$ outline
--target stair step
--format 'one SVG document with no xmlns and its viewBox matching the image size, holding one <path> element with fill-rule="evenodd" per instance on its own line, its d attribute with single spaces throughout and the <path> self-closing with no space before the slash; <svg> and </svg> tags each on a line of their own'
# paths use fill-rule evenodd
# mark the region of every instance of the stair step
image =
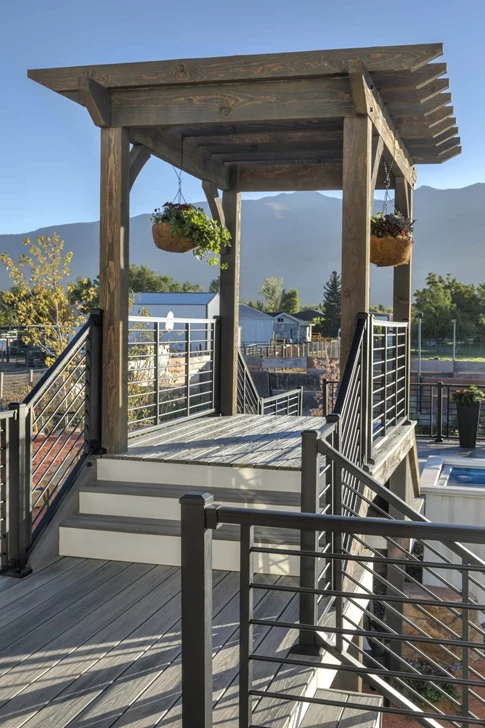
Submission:
<svg viewBox="0 0 485 728">
<path fill-rule="evenodd" d="M 193 486 L 185 485 L 113 482 L 109 481 L 98 481 L 79 489 L 79 509 L 81 514 L 173 520 L 180 520 L 179 498 L 186 493 L 194 490 Z M 223 505 L 243 507 L 280 509 L 298 512 L 300 507 L 300 497 L 298 493 L 255 490 L 251 489 L 211 488 L 209 492 L 214 496 L 214 502 Z"/>
<path fill-rule="evenodd" d="M 180 522 L 175 520 L 131 517 L 122 517 L 110 515 L 81 515 L 65 519 L 59 526 L 59 554 L 65 556 L 70 556 L 180 566 L 181 561 L 180 534 Z M 213 532 L 213 569 L 239 571 L 239 526 L 225 525 Z M 299 561 L 297 557 L 277 554 L 255 554 L 258 569 L 264 573 L 285 574 L 297 575 L 299 571 Z M 255 543 L 273 547 L 298 546 L 300 537 L 298 531 L 269 528 L 255 529 Z"/>
<path fill-rule="evenodd" d="M 311 704 L 306 713 L 299 728 L 347 728 L 351 726 L 362 728 L 379 728 L 381 724 L 381 713 L 374 708 L 384 705 L 382 696 L 370 695 L 361 693 L 327 689 L 318 689 L 313 697 L 317 699 L 362 704 L 362 708 L 354 708 L 342 706 Z"/>
</svg>

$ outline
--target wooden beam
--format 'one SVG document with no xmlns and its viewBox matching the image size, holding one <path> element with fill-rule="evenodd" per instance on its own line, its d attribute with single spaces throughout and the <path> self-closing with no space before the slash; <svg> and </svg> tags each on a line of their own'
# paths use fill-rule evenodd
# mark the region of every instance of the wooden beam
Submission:
<svg viewBox="0 0 485 728">
<path fill-rule="evenodd" d="M 453 149 L 461 144 L 461 139 L 459 136 L 455 136 L 450 139 L 446 141 L 442 142 L 438 148 L 438 156 L 442 156 L 447 154 L 447 152 Z"/>
<path fill-rule="evenodd" d="M 437 157 L 436 152 L 432 153 L 428 151 L 416 153 L 413 157 L 415 164 L 441 164 L 462 153 L 462 147 L 458 144 Z"/>
<path fill-rule="evenodd" d="M 420 152 L 426 150 L 437 153 L 448 143 L 452 140 L 456 140 L 459 139 L 458 135 L 458 127 L 452 127 L 449 131 L 436 138 L 425 138 L 409 140 L 409 146 L 408 146 L 410 154 L 412 155 L 416 152 Z"/>
<path fill-rule="evenodd" d="M 240 241 L 241 219 L 241 195 L 238 191 L 237 168 L 231 168 L 230 189 L 223 192 L 223 211 L 226 225 L 232 235 L 231 246 L 221 255 L 220 288 L 221 342 L 220 351 L 220 410 L 222 415 L 235 415 L 237 411 L 237 393 L 238 379 L 237 375 L 238 359 L 240 272 Z"/>
<path fill-rule="evenodd" d="M 407 145 L 415 139 L 427 138 L 431 140 L 436 138 L 448 130 L 456 125 L 456 118 L 445 116 L 439 123 L 434 125 L 430 128 L 422 119 L 418 121 L 411 121 L 402 125 L 400 129 L 401 136 Z"/>
<path fill-rule="evenodd" d="M 379 91 L 385 88 L 418 89 L 423 88 L 430 83 L 447 73 L 447 64 L 441 62 L 428 64 L 416 71 L 403 71 L 392 73 L 384 73 L 376 72 L 372 73 L 372 77 Z"/>
<path fill-rule="evenodd" d="M 342 190 L 342 164 L 323 163 L 323 164 L 291 165 L 264 165 L 259 166 L 241 165 L 239 179 L 239 188 L 241 192 L 251 191 L 255 192 L 280 191 L 327 190 Z"/>
<path fill-rule="evenodd" d="M 184 142 L 182 150 L 182 138 L 171 130 L 165 130 L 131 127 L 130 132 L 130 138 L 133 144 L 142 144 L 150 150 L 151 154 L 179 168 L 182 162 L 184 171 L 201 180 L 208 179 L 214 182 L 221 189 L 225 189 L 228 184 L 228 171 L 223 164 L 212 161 L 206 161 L 198 152 Z"/>
<path fill-rule="evenodd" d="M 109 127 L 111 123 L 111 94 L 109 89 L 88 76 L 83 75 L 79 77 L 78 84 L 79 99 L 80 103 L 86 107 L 95 125 L 102 127 Z"/>
<path fill-rule="evenodd" d="M 341 351 L 340 364 L 342 376 L 345 367 L 356 327 L 358 313 L 369 311 L 370 265 L 370 219 L 372 207 L 371 186 L 372 122 L 366 114 L 355 118 L 345 118 L 344 123 L 343 194 L 342 205 L 342 266 L 341 270 L 342 292 L 341 323 Z"/>
<path fill-rule="evenodd" d="M 335 129 L 327 131 L 307 129 L 299 131 L 287 131 L 249 132 L 241 133 L 195 136 L 191 137 L 199 146 L 206 148 L 210 153 L 228 148 L 231 152 L 239 147 L 253 147 L 257 150 L 270 150 L 274 147 L 286 144 L 299 145 L 324 144 L 343 140 L 343 129 Z"/>
<path fill-rule="evenodd" d="M 438 95 L 449 88 L 449 79 L 438 79 L 420 89 L 408 89 L 396 88 L 382 89 L 380 93 L 383 100 L 386 104 L 398 103 L 402 104 L 406 103 L 411 104 L 422 104 Z"/>
<path fill-rule="evenodd" d="M 384 141 L 381 136 L 378 136 L 373 138 L 372 161 L 371 184 L 371 199 L 373 200 L 380 168 L 380 165 L 384 148 Z"/>
<path fill-rule="evenodd" d="M 155 86 L 165 84 L 183 84 L 244 81 L 258 79 L 285 79 L 332 75 L 346 72 L 348 61 L 352 58 L 360 57 L 370 71 L 377 72 L 416 71 L 443 54 L 443 46 L 440 42 L 428 44 L 404 45 L 334 50 L 325 50 L 209 58 L 190 59 L 84 66 L 31 70 L 27 72 L 29 78 L 60 93 L 77 90 L 77 79 L 82 75 L 89 75 L 113 88 L 122 87 Z"/>
<path fill-rule="evenodd" d="M 432 117 L 437 111 L 451 103 L 452 98 L 450 93 L 440 93 L 427 101 L 420 103 L 409 103 L 389 102 L 387 105 L 388 112 L 391 114 L 393 118 L 400 117 L 417 117 L 422 118 L 424 122 L 429 124 L 429 117 Z"/>
<path fill-rule="evenodd" d="M 202 180 L 202 187 L 209 205 L 213 220 L 216 220 L 223 227 L 225 227 L 225 217 L 222 202 L 216 185 L 212 182 L 208 180 Z"/>
<path fill-rule="evenodd" d="M 453 115 L 454 111 L 453 107 L 449 106 L 444 106 L 428 116 L 424 117 L 417 111 L 415 115 L 398 116 L 399 114 L 393 116 L 394 121 L 400 132 L 403 137 L 412 136 L 421 136 L 423 131 L 432 131 L 435 127 L 444 122 Z"/>
<path fill-rule="evenodd" d="M 103 364 L 101 376 L 102 382 L 102 446 L 110 453 L 121 453 L 127 451 L 128 421 L 128 306 L 129 242 L 129 137 L 127 129 L 117 128 L 101 129 L 101 180 L 100 229 L 100 267 L 99 284 L 100 307 L 103 311 Z"/>
<path fill-rule="evenodd" d="M 280 164 L 295 162 L 312 162 L 317 163 L 321 162 L 334 161 L 342 163 L 342 144 L 339 147 L 333 150 L 332 149 L 318 148 L 293 151 L 290 147 L 286 150 L 274 151 L 222 153 L 213 154 L 211 158 L 219 162 L 244 164 L 249 163 L 258 163 L 262 162 Z"/>
<path fill-rule="evenodd" d="M 411 186 L 415 184 L 416 174 L 414 166 L 394 124 L 387 110 L 374 86 L 371 78 L 359 58 L 349 62 L 349 76 L 356 115 L 367 115 L 371 120 L 377 132 L 383 139 L 387 158 L 394 162 L 394 166 L 408 181 Z"/>
<path fill-rule="evenodd" d="M 164 86 L 134 89 L 112 90 L 112 124 L 119 126 L 177 126 L 195 124 L 212 124 L 250 122 L 275 122 L 287 120 L 309 120 L 339 117 L 353 114 L 353 109 L 348 78 L 342 77 L 294 79 L 283 84 L 279 81 L 249 82 L 229 84 L 205 84 L 194 86 Z"/>
<path fill-rule="evenodd" d="M 130 175 L 130 190 L 131 190 L 139 174 L 150 157 L 151 153 L 149 149 L 143 145 L 139 144 L 134 144 L 130 151 L 129 163 Z"/>
</svg>

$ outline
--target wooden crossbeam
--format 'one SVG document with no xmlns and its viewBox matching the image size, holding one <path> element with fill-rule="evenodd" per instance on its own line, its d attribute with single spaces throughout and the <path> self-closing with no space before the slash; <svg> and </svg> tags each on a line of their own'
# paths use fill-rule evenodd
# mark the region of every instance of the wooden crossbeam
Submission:
<svg viewBox="0 0 485 728">
<path fill-rule="evenodd" d="M 109 89 L 88 76 L 82 74 L 78 79 L 78 90 L 80 103 L 86 107 L 95 125 L 102 127 L 109 127 L 111 124 L 111 95 Z"/>
<path fill-rule="evenodd" d="M 323 163 L 323 164 L 291 165 L 241 165 L 239 177 L 239 188 L 240 192 L 251 191 L 283 191 L 324 190 L 340 190 L 342 186 L 342 164 Z"/>
<path fill-rule="evenodd" d="M 441 43 L 330 50 L 324 50 L 240 56 L 127 63 L 28 70 L 29 78 L 60 93 L 77 90 L 79 76 L 89 75 L 112 88 L 148 86 L 209 83 L 218 82 L 234 82 L 258 79 L 290 79 L 346 73 L 349 59 L 360 57 L 370 72 L 383 72 L 416 71 L 443 54 L 443 47 Z"/>
<path fill-rule="evenodd" d="M 112 91 L 112 124 L 118 126 L 177 126 L 195 124 L 212 124 L 250 122 L 272 122 L 294 120 L 311 120 L 346 116 L 354 114 L 348 78 L 342 77 L 328 78 L 311 78 L 291 80 L 284 84 L 278 81 L 248 82 L 227 85 L 169 86 Z"/>
<path fill-rule="evenodd" d="M 373 140 L 372 158 L 371 177 L 371 198 L 373 198 L 376 187 L 378 177 L 379 173 L 382 156 L 384 149 L 384 139 L 380 136 L 376 136 Z"/>
<path fill-rule="evenodd" d="M 130 191 L 139 174 L 152 154 L 148 148 L 141 144 L 134 144 L 130 150 L 129 161 Z"/>
<path fill-rule="evenodd" d="M 423 88 L 428 84 L 439 78 L 447 72 L 447 63 L 430 63 L 415 71 L 404 71 L 393 73 L 371 73 L 372 77 L 380 92 L 385 88 L 418 89 Z"/>
<path fill-rule="evenodd" d="M 148 148 L 153 155 L 179 168 L 182 162 L 184 171 L 200 179 L 208 179 L 215 183 L 221 189 L 226 189 L 228 182 L 228 172 L 226 167 L 220 163 L 204 160 L 198 152 L 184 143 L 182 148 L 181 138 L 173 131 L 144 128 L 139 128 L 131 127 L 130 132 L 130 141 L 135 144 L 141 144 Z"/>
<path fill-rule="evenodd" d="M 223 227 L 225 227 L 225 218 L 223 206 L 217 187 L 211 180 L 202 180 L 202 187 L 210 208 L 213 219 L 217 221 Z"/>
<path fill-rule="evenodd" d="M 196 136 L 190 137 L 198 146 L 206 149 L 210 154 L 222 151 L 227 151 L 231 152 L 246 148 L 256 151 L 273 151 L 284 145 L 292 145 L 293 149 L 307 147 L 313 144 L 330 144 L 334 142 L 343 142 L 343 130 L 321 131 L 306 130 L 308 131 L 256 133 L 252 132 L 227 135 L 205 136 Z"/>
<path fill-rule="evenodd" d="M 396 88 L 382 89 L 380 92 L 382 99 L 387 104 L 397 103 L 402 104 L 407 103 L 412 104 L 416 103 L 423 104 L 449 88 L 449 79 L 438 79 L 419 89 L 408 89 Z"/>
<path fill-rule="evenodd" d="M 342 144 L 334 149 L 322 147 L 293 151 L 292 149 L 267 152 L 267 151 L 222 153 L 213 154 L 211 158 L 221 162 L 230 163 L 274 162 L 277 163 L 288 161 L 307 161 L 317 163 L 321 161 L 334 160 L 342 160 Z"/>
<path fill-rule="evenodd" d="M 462 153 L 462 148 L 460 145 L 456 145 L 437 156 L 435 151 L 432 153 L 423 151 L 413 155 L 414 164 L 440 164 Z"/>
<path fill-rule="evenodd" d="M 369 116 L 376 130 L 383 140 L 385 148 L 385 156 L 394 161 L 395 168 L 404 176 L 410 185 L 414 186 L 416 179 L 416 170 L 387 110 L 374 86 L 371 78 L 362 63 L 361 59 L 353 59 L 349 64 L 349 76 L 356 114 Z"/>
<path fill-rule="evenodd" d="M 421 117 L 426 124 L 429 118 L 442 108 L 451 103 L 451 93 L 440 93 L 427 101 L 420 103 L 406 103 L 392 102 L 387 105 L 388 111 L 394 117 Z"/>
</svg>

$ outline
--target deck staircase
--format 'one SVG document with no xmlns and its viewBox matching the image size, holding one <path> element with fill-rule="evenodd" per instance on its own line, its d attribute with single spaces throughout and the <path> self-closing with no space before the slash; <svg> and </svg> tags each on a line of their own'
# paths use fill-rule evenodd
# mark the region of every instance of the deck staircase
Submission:
<svg viewBox="0 0 485 728">
<path fill-rule="evenodd" d="M 79 488 L 77 506 L 74 515 L 61 521 L 59 528 L 59 555 L 175 566 L 180 566 L 180 497 L 195 487 L 189 483 L 163 483 L 122 481 L 116 468 L 117 480 L 101 479 Z M 300 511 L 300 496 L 298 491 L 283 491 L 210 486 L 216 504 L 240 507 L 265 508 L 286 511 Z M 217 531 L 214 544 L 214 569 L 231 571 L 239 569 L 239 528 L 234 526 L 227 526 Z M 294 556 L 277 559 L 261 555 L 259 566 L 264 573 L 297 575 L 299 571 L 298 561 Z M 256 534 L 259 543 L 266 546 L 298 545 L 298 537 L 293 533 L 275 529 L 259 529 Z M 97 461 L 98 470 L 106 477 L 112 473 L 110 466 L 122 461 L 103 459 Z M 143 463 L 137 463 L 138 469 L 143 478 Z M 163 479 L 164 467 L 160 463 L 159 471 Z M 127 478 L 132 477 L 127 467 Z M 199 466 L 201 474 L 204 466 Z"/>
</svg>

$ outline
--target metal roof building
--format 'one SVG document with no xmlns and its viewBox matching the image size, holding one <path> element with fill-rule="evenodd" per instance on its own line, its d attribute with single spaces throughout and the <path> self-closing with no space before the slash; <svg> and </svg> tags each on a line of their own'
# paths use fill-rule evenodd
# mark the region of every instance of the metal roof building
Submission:
<svg viewBox="0 0 485 728">
<path fill-rule="evenodd" d="M 134 293 L 135 301 L 132 311 L 133 315 L 139 315 L 146 309 L 151 316 L 164 318 L 171 312 L 175 318 L 196 318 L 205 319 L 212 318 L 219 315 L 219 293 L 199 292 L 183 293 Z"/>
</svg>

